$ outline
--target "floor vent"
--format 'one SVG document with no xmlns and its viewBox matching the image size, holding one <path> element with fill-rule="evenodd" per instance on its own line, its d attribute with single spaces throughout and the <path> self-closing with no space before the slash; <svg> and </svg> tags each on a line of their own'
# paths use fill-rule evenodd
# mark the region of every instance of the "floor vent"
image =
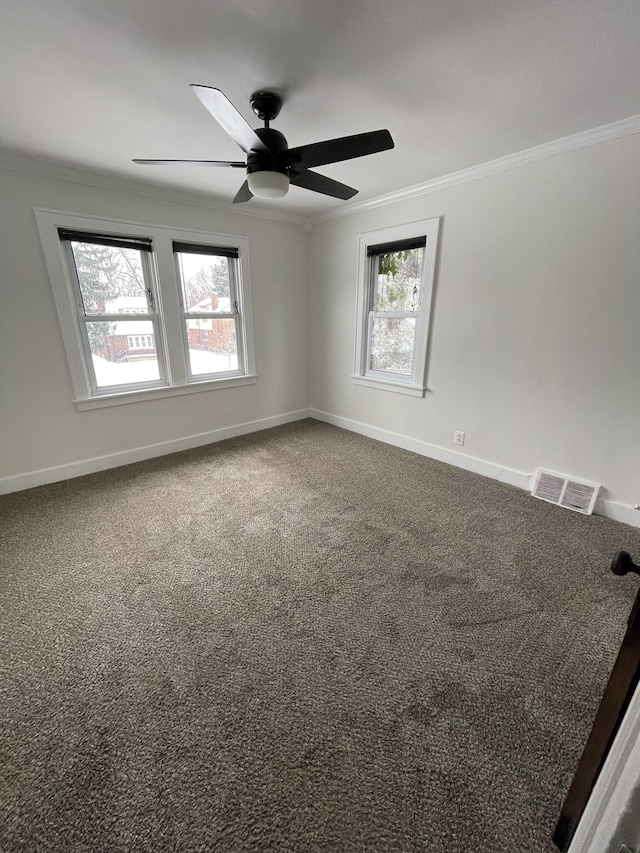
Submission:
<svg viewBox="0 0 640 853">
<path fill-rule="evenodd" d="M 591 514 L 595 503 L 600 485 L 592 482 L 574 480 L 565 475 L 542 469 L 538 469 L 531 493 L 533 496 L 546 501 L 585 514 Z"/>
</svg>

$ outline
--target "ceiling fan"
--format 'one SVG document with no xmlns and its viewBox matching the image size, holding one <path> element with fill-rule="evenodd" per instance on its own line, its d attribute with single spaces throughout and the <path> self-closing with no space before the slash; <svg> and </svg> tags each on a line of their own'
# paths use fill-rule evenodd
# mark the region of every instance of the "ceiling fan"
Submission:
<svg viewBox="0 0 640 853">
<path fill-rule="evenodd" d="M 185 164 L 218 167 L 246 168 L 247 178 L 233 200 L 234 203 L 248 202 L 254 195 L 261 198 L 280 198 L 286 194 L 290 184 L 343 200 L 353 197 L 358 191 L 353 188 L 315 172 L 311 168 L 367 155 L 394 148 L 394 143 L 388 129 L 373 131 L 290 148 L 283 134 L 270 127 L 270 122 L 277 117 L 282 106 L 282 98 L 272 91 L 257 91 L 250 96 L 250 103 L 254 112 L 264 124 L 263 128 L 253 129 L 219 89 L 191 83 L 191 88 L 202 103 L 221 126 L 246 154 L 246 161 L 178 160 L 134 159 L 136 164 L 155 165 Z"/>
</svg>

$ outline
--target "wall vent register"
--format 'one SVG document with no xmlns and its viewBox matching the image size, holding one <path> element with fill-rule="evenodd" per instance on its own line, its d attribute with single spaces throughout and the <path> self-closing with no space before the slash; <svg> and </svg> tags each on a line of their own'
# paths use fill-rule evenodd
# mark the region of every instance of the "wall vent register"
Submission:
<svg viewBox="0 0 640 853">
<path fill-rule="evenodd" d="M 531 494 L 537 498 L 583 514 L 591 514 L 593 510 L 600 486 L 600 484 L 571 478 L 566 475 L 540 468 L 537 472 Z"/>
</svg>

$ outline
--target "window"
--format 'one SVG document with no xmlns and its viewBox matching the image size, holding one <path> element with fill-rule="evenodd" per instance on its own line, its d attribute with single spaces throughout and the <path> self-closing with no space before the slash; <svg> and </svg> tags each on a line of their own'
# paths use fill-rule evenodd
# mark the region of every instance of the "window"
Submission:
<svg viewBox="0 0 640 853">
<path fill-rule="evenodd" d="M 129 349 L 142 349 L 152 337 L 157 337 L 158 317 L 155 311 L 155 285 L 150 260 L 153 245 L 150 239 L 125 238 L 58 228 L 58 232 L 75 298 L 81 338 L 92 389 L 96 394 L 106 389 L 145 387 L 164 384 L 165 372 L 163 353 L 154 352 L 152 356 L 143 360 L 130 357 Z"/>
<path fill-rule="evenodd" d="M 181 289 L 183 328 L 187 337 L 189 358 L 188 366 L 191 377 L 207 374 L 221 373 L 238 370 L 240 348 L 237 343 L 242 331 L 238 323 L 238 309 L 236 275 L 237 250 L 231 248 L 196 245 L 174 241 L 173 248 L 177 260 Z"/>
<path fill-rule="evenodd" d="M 359 243 L 359 275 L 354 379 L 356 383 L 422 396 L 425 389 L 426 353 L 439 221 L 432 219 L 361 235 Z"/>
<path fill-rule="evenodd" d="M 131 349 L 153 349 L 153 337 L 150 335 L 142 335 L 140 336 L 128 336 L 128 347 Z"/>
<path fill-rule="evenodd" d="M 244 237 L 233 237 L 85 217 L 60 212 L 35 209 L 69 363 L 78 409 L 255 382 L 249 285 L 247 271 L 248 242 Z"/>
</svg>

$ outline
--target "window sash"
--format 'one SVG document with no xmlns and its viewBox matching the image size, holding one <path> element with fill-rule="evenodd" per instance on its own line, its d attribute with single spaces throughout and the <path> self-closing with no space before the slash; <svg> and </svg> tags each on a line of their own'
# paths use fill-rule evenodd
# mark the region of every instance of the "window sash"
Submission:
<svg viewBox="0 0 640 853">
<path fill-rule="evenodd" d="M 412 240 L 400 241 L 383 245 L 384 251 L 367 252 L 369 270 L 368 311 L 382 310 L 375 308 L 379 297 L 379 258 L 384 255 L 393 254 L 408 250 L 426 247 L 426 235 Z M 426 252 L 423 250 L 421 263 L 420 280 L 421 285 L 420 292 L 419 307 L 412 313 L 419 314 L 422 304 L 422 292 L 425 281 L 425 272 Z M 404 313 L 388 311 L 388 315 Z M 369 247 L 377 249 L 380 247 Z"/>
<path fill-rule="evenodd" d="M 187 312 L 183 311 L 183 317 L 187 319 L 235 319 L 239 313 L 235 311 L 233 312 Z"/>
<path fill-rule="evenodd" d="M 401 319 L 406 318 L 418 318 L 420 311 L 389 311 L 371 310 L 368 317 L 381 318 Z"/>
<path fill-rule="evenodd" d="M 367 327 L 367 341 L 366 352 L 365 375 L 384 380 L 392 380 L 405 383 L 414 380 L 416 369 L 418 322 L 418 312 L 370 312 Z M 409 373 L 401 373 L 385 370 L 377 370 L 371 367 L 373 352 L 373 323 L 375 319 L 415 319 L 416 323 L 414 328 L 411 364 L 411 369 Z"/>
<path fill-rule="evenodd" d="M 368 308 L 366 338 L 363 371 L 364 376 L 380 379 L 385 379 L 405 383 L 414 382 L 416 376 L 418 332 L 420 327 L 419 320 L 422 306 L 413 311 L 386 311 L 375 308 L 378 297 L 379 260 L 380 256 L 418 248 L 426 247 L 426 235 L 414 238 L 369 246 L 367 250 L 367 260 L 369 269 L 368 282 Z M 415 319 L 412 349 L 411 368 L 409 373 L 400 373 L 392 371 L 378 370 L 371 367 L 373 356 L 373 328 L 375 319 Z M 421 275 L 421 287 L 424 283 L 425 254 L 423 252 Z"/>
<path fill-rule="evenodd" d="M 85 307 L 72 246 L 73 241 L 90 243 L 98 241 L 92 239 L 95 235 L 88 232 L 75 232 L 58 229 L 75 300 L 78 325 L 85 366 L 92 396 L 166 386 L 168 382 L 164 349 L 157 344 L 161 340 L 159 319 L 155 309 L 154 277 L 150 251 L 141 250 L 140 258 L 147 303 L 147 313 L 125 314 L 100 313 L 92 314 L 85 313 Z M 99 385 L 95 369 L 88 330 L 88 324 L 107 322 L 128 323 L 141 321 L 150 322 L 153 328 L 159 376 L 157 380 L 107 385 Z M 140 248 L 131 244 L 136 238 L 129 240 L 125 237 L 120 240 L 108 243 L 97 243 L 101 245 L 116 245 L 126 248 Z M 77 235 L 84 235 L 81 240 Z M 74 236 L 68 238 L 68 233 Z"/>
<path fill-rule="evenodd" d="M 246 374 L 245 349 L 238 297 L 239 289 L 239 250 L 232 247 L 223 248 L 209 245 L 185 243 L 172 241 L 179 296 L 182 325 L 182 334 L 188 382 L 200 382 L 209 378 L 240 376 Z M 208 255 L 228 258 L 229 298 L 233 311 L 190 312 L 186 310 L 184 302 L 184 285 L 179 258 L 180 253 Z M 187 320 L 215 319 L 233 320 L 237 354 L 237 367 L 227 371 L 207 373 L 194 373 L 191 361 Z"/>
</svg>

